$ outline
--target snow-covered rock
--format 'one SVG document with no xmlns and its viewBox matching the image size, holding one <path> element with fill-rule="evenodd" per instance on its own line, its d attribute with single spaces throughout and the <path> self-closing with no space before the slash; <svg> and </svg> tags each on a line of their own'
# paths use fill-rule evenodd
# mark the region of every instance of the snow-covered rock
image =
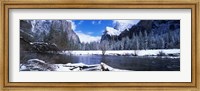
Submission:
<svg viewBox="0 0 200 91">
<path fill-rule="evenodd" d="M 118 69 L 114 68 L 102 62 L 100 65 L 101 67 L 101 71 L 128 71 L 130 70 L 126 70 Z"/>
<path fill-rule="evenodd" d="M 34 48 L 35 51 L 40 52 L 44 52 L 55 51 L 59 51 L 59 50 L 56 44 L 54 43 L 38 42 L 31 42 L 28 44 L 30 44 L 32 48 Z"/>
<path fill-rule="evenodd" d="M 43 33 L 49 33 L 49 32 L 51 28 L 51 22 L 53 21 L 49 20 L 32 20 L 31 23 L 32 27 L 31 31 L 34 33 L 36 33 L 40 35 Z"/>
<path fill-rule="evenodd" d="M 106 27 L 106 31 L 105 29 L 106 34 L 111 35 L 119 35 L 121 32 L 120 31 L 115 29 L 111 27 Z"/>
<path fill-rule="evenodd" d="M 121 32 L 132 27 L 132 26 L 136 24 L 141 20 L 115 20 L 113 21 L 114 27 L 114 28 Z"/>
<path fill-rule="evenodd" d="M 37 63 L 44 64 L 46 63 L 42 60 L 36 59 L 31 59 L 27 61 L 28 64 L 32 64 Z"/>
<path fill-rule="evenodd" d="M 115 20 L 113 21 L 114 27 L 111 27 L 107 26 L 101 38 L 101 41 L 106 40 L 115 39 L 113 40 L 117 40 L 120 38 L 118 38 L 121 33 L 126 30 L 130 30 L 128 29 L 130 28 L 134 25 L 138 23 L 140 20 Z"/>
<path fill-rule="evenodd" d="M 20 71 L 54 71 L 56 69 L 54 65 L 49 64 L 45 63 L 45 61 L 38 59 L 29 59 L 26 63 L 22 64 L 20 64 Z"/>
</svg>

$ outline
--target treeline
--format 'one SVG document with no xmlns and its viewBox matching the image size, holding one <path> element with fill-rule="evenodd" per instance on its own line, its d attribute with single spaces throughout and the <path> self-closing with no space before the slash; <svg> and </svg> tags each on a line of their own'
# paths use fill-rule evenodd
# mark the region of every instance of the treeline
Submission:
<svg viewBox="0 0 200 91">
<path fill-rule="evenodd" d="M 166 33 L 162 34 L 155 33 L 152 31 L 149 33 L 147 33 L 147 31 L 137 33 L 133 33 L 131 38 L 127 36 L 128 37 L 124 37 L 120 39 L 122 40 L 114 40 L 114 38 L 112 38 L 109 40 L 104 40 L 100 42 L 81 43 L 75 42 L 73 40 L 69 40 L 67 36 L 67 32 L 65 31 L 60 31 L 52 30 L 47 34 L 43 34 L 41 35 L 45 36 L 43 41 L 46 42 L 51 43 L 55 43 L 60 50 L 103 50 L 101 49 L 108 50 L 133 50 L 152 49 L 169 49 L 180 48 L 180 32 L 178 31 L 174 31 L 170 30 Z"/>
<path fill-rule="evenodd" d="M 143 32 L 145 33 L 140 32 L 139 34 L 133 34 L 132 38 L 129 38 L 128 36 L 116 41 L 117 40 L 112 40 L 112 39 L 108 41 L 109 40 L 104 40 L 100 42 L 82 43 L 80 44 L 78 49 L 83 50 L 102 50 L 102 48 L 108 50 L 134 50 L 151 49 L 169 49 L 180 48 L 180 32 L 178 31 L 174 31 L 168 30 L 170 31 L 164 34 L 154 34 L 154 32 L 147 34 L 147 31 Z"/>
<path fill-rule="evenodd" d="M 67 39 L 67 32 L 63 31 L 58 31 L 52 30 L 47 34 L 43 33 L 44 38 L 43 42 L 51 43 L 55 43 L 60 50 L 103 50 L 101 49 L 108 50 L 133 50 L 152 49 L 167 49 L 180 48 L 180 32 L 178 31 L 169 31 L 168 33 L 162 34 L 154 34 L 154 32 L 152 32 L 148 34 L 147 34 L 146 30 L 144 33 L 141 32 L 138 34 L 133 33 L 132 38 L 126 37 L 124 37 L 120 40 L 115 40 L 111 38 L 111 40 L 104 40 L 100 42 L 81 43 L 75 42 L 72 40 Z"/>
</svg>

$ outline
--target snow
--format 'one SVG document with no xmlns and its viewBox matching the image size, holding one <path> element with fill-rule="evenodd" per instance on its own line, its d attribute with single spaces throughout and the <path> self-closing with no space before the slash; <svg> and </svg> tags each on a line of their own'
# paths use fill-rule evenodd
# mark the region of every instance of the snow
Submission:
<svg viewBox="0 0 200 91">
<path fill-rule="evenodd" d="M 22 32 L 29 36 L 29 37 L 33 38 L 33 35 L 29 34 L 30 33 L 25 32 L 22 30 L 19 31 Z"/>
<path fill-rule="evenodd" d="M 32 29 L 30 30 L 34 33 L 40 34 L 44 32 L 46 33 L 49 33 L 51 24 L 49 23 L 53 21 L 49 20 L 31 20 Z"/>
<path fill-rule="evenodd" d="M 27 60 L 27 62 L 23 64 L 20 64 L 20 71 L 52 71 L 54 68 L 52 65 L 45 63 L 45 61 L 38 59 L 31 59 Z"/>
<path fill-rule="evenodd" d="M 105 32 L 109 35 L 120 35 L 120 33 L 127 29 L 127 30 L 133 26 L 133 25 L 137 24 L 140 20 L 113 20 L 114 29 L 113 27 L 111 27 L 107 26 L 105 31 L 107 31 Z"/>
<path fill-rule="evenodd" d="M 71 64 L 73 63 L 66 63 L 68 64 L 64 64 L 64 66 L 82 66 L 87 65 L 82 63 L 77 63 Z"/>
<path fill-rule="evenodd" d="M 55 64 L 57 67 L 55 71 L 71 71 L 69 67 L 64 67 L 63 64 Z"/>
<path fill-rule="evenodd" d="M 33 44 L 44 44 L 48 45 L 48 43 L 44 42 L 30 42 L 31 46 Z M 55 43 L 54 42 L 54 44 L 55 44 Z"/>
<path fill-rule="evenodd" d="M 121 32 L 111 27 L 106 27 L 106 33 L 109 35 L 119 35 Z"/>
<path fill-rule="evenodd" d="M 37 63 L 35 62 L 40 63 L 46 64 L 45 63 L 45 61 L 37 59 L 32 59 L 28 60 L 28 63 Z"/>
<path fill-rule="evenodd" d="M 116 29 L 121 32 L 125 30 L 126 29 L 130 28 L 134 25 L 138 23 L 140 20 L 113 20 L 113 23 Z"/>
<path fill-rule="evenodd" d="M 119 55 L 117 54 L 124 55 L 135 54 L 135 53 L 139 56 L 149 56 L 153 55 L 156 56 L 158 54 L 160 53 L 158 52 L 162 52 L 166 54 L 176 54 L 180 53 L 180 49 L 156 49 L 154 50 L 107 50 L 105 54 L 106 55 Z M 102 55 L 102 51 L 100 50 L 88 50 L 86 51 L 81 50 L 77 51 L 69 51 L 61 52 L 61 54 L 67 54 L 69 53 L 73 55 Z"/>
<path fill-rule="evenodd" d="M 24 70 L 28 68 L 27 67 L 21 64 L 20 66 L 20 70 Z"/>
<path fill-rule="evenodd" d="M 31 30 L 34 34 L 36 31 L 35 32 L 35 27 L 36 21 L 34 20 L 31 21 L 31 26 L 32 26 Z"/>
<path fill-rule="evenodd" d="M 103 63 L 99 64 L 104 67 L 106 69 L 110 71 L 130 71 L 128 70 L 117 69 L 107 65 L 108 64 Z"/>
</svg>

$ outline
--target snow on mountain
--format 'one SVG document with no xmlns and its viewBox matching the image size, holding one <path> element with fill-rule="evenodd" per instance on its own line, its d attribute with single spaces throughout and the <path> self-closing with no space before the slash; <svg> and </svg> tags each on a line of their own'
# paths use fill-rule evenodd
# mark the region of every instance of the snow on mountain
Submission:
<svg viewBox="0 0 200 91">
<path fill-rule="evenodd" d="M 32 30 L 30 30 L 34 33 L 41 33 L 46 32 L 44 33 L 49 33 L 50 29 L 51 29 L 51 25 L 53 21 L 57 23 L 57 24 L 61 24 L 63 22 L 52 20 L 31 20 L 30 22 L 32 26 Z M 76 27 L 75 23 L 71 20 L 66 20 L 66 23 L 69 23 L 67 27 L 71 28 L 73 30 L 77 29 L 76 28 Z"/>
<path fill-rule="evenodd" d="M 106 34 L 111 35 L 119 35 L 121 32 L 111 27 L 106 27 L 106 31 L 105 29 Z"/>
<path fill-rule="evenodd" d="M 40 34 L 43 33 L 49 33 L 51 24 L 52 21 L 50 20 L 32 20 L 31 23 L 32 27 L 31 31 L 34 33 Z"/>
<path fill-rule="evenodd" d="M 138 23 L 140 20 L 114 20 L 113 22 L 114 28 L 120 31 L 121 32 L 125 30 L 126 29 L 130 28 L 134 25 Z"/>
<path fill-rule="evenodd" d="M 113 20 L 113 26 L 115 27 L 109 27 L 107 26 L 105 30 L 105 34 L 103 35 L 118 35 L 116 36 L 120 35 L 120 33 L 127 29 L 127 30 L 133 26 L 133 25 L 137 24 L 140 20 Z"/>
</svg>

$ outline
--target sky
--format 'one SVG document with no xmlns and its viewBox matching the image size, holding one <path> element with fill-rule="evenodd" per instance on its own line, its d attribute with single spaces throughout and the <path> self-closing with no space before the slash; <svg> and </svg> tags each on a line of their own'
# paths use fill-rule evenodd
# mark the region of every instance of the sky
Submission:
<svg viewBox="0 0 200 91">
<path fill-rule="evenodd" d="M 85 42 L 100 41 L 102 35 L 106 28 L 107 27 L 112 27 L 116 26 L 117 22 L 119 26 L 118 29 L 120 31 L 121 31 L 128 27 L 130 27 L 130 25 L 138 24 L 139 20 L 71 20 L 72 22 L 72 27 L 76 34 L 78 35 L 81 42 Z"/>
</svg>

